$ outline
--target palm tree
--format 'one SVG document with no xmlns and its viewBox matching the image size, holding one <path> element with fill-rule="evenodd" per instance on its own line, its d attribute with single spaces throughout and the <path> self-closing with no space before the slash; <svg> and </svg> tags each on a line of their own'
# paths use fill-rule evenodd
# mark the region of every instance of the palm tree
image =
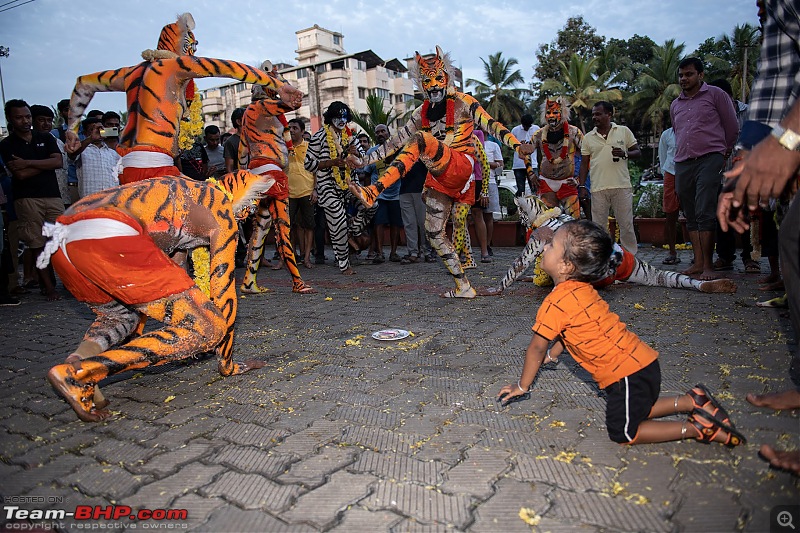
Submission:
<svg viewBox="0 0 800 533">
<path fill-rule="evenodd" d="M 735 97 L 740 96 L 742 101 L 746 101 L 749 94 L 750 87 L 753 81 L 760 46 L 759 39 L 759 29 L 748 23 L 734 27 L 731 35 L 723 35 L 718 38 L 716 45 L 717 50 L 714 56 L 705 58 L 714 66 L 722 66 L 724 71 L 722 75 L 730 81 Z"/>
<path fill-rule="evenodd" d="M 607 89 L 615 88 L 620 89 L 628 87 L 633 78 L 633 72 L 631 68 L 632 60 L 623 54 L 617 45 L 608 45 L 600 51 L 596 58 L 597 60 L 595 73 L 598 77 L 609 72 L 609 78 L 606 83 Z"/>
<path fill-rule="evenodd" d="M 648 65 L 644 66 L 640 76 L 636 83 L 636 90 L 631 99 L 631 104 L 635 113 L 644 117 L 643 123 L 650 121 L 652 125 L 655 139 L 659 139 L 662 131 L 665 116 L 669 113 L 670 104 L 680 93 L 680 87 L 677 81 L 677 69 L 682 57 L 685 46 L 683 43 L 676 45 L 674 39 L 670 39 L 660 46 L 653 47 L 653 56 Z"/>
<path fill-rule="evenodd" d="M 378 96 L 374 94 L 369 94 L 366 99 L 368 111 L 366 115 L 360 115 L 354 112 L 353 120 L 371 139 L 374 145 L 376 141 L 374 134 L 375 127 L 380 124 L 384 124 L 389 128 L 398 118 L 393 106 L 387 111 L 384 110 L 384 98 Z"/>
<path fill-rule="evenodd" d="M 482 58 L 484 69 L 485 81 L 470 78 L 466 82 L 467 86 L 475 88 L 475 97 L 489 114 L 503 124 L 510 124 L 518 122 L 525 109 L 525 104 L 524 100 L 528 92 L 527 89 L 515 87 L 519 84 L 523 84 L 524 80 L 519 69 L 512 69 L 519 62 L 514 58 L 503 59 L 502 52 L 489 55 L 488 62 Z"/>
<path fill-rule="evenodd" d="M 587 131 L 584 121 L 586 113 L 598 101 L 618 101 L 622 99 L 622 92 L 617 88 L 609 89 L 606 85 L 612 72 L 607 71 L 599 76 L 595 76 L 595 71 L 597 67 L 597 57 L 587 60 L 574 53 L 570 58 L 570 62 L 567 66 L 563 61 L 559 61 L 563 82 L 551 78 L 544 81 L 541 88 L 543 93 L 548 93 L 553 96 L 563 95 L 568 97 L 572 102 L 572 107 L 578 115 L 581 131 Z"/>
</svg>

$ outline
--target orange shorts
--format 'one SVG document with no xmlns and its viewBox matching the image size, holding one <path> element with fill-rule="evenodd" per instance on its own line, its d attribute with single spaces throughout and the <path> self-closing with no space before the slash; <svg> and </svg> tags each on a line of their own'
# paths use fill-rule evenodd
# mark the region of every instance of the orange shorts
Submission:
<svg viewBox="0 0 800 533">
<path fill-rule="evenodd" d="M 663 179 L 663 209 L 664 213 L 674 213 L 680 209 L 679 200 L 675 187 L 675 175 L 668 172 L 664 172 Z"/>
<path fill-rule="evenodd" d="M 473 181 L 467 186 L 473 171 L 474 161 L 465 154 L 451 149 L 451 158 L 444 172 L 438 176 L 434 176 L 428 172 L 425 186 L 447 195 L 452 198 L 457 202 L 473 205 L 475 198 L 475 182 Z"/>
<path fill-rule="evenodd" d="M 66 241 L 51 258 L 52 264 L 65 286 L 78 300 L 93 304 L 101 304 L 116 300 L 128 305 L 143 304 L 185 291 L 195 285 L 184 269 L 171 260 L 155 243 L 136 220 L 121 211 L 111 208 L 100 208 L 60 217 L 56 221 L 70 228 Z"/>
<path fill-rule="evenodd" d="M 182 176 L 181 172 L 174 166 L 164 166 L 166 167 L 147 168 L 125 167 L 119 178 L 120 185 L 123 185 L 155 177 L 172 176 Z"/>
<path fill-rule="evenodd" d="M 617 268 L 614 275 L 604 278 L 591 284 L 596 288 L 602 288 L 610 285 L 617 281 L 625 281 L 631 276 L 635 263 L 635 256 L 623 248 L 623 258 L 621 263 Z"/>
<path fill-rule="evenodd" d="M 547 193 L 555 193 L 558 200 L 562 200 L 571 196 L 578 196 L 578 191 L 576 186 L 563 183 L 562 184 L 557 191 L 553 191 L 549 184 L 543 179 L 539 179 L 539 195 Z"/>
</svg>

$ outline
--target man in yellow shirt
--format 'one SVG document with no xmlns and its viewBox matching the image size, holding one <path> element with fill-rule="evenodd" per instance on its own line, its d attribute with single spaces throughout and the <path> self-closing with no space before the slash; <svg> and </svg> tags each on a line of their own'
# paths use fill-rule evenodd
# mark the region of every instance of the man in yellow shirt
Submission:
<svg viewBox="0 0 800 533">
<path fill-rule="evenodd" d="M 289 166 L 287 171 L 289 194 L 289 206 L 290 224 L 294 231 L 293 242 L 299 245 L 303 259 L 302 264 L 307 268 L 312 268 L 310 257 L 313 244 L 315 223 L 314 214 L 314 205 L 318 199 L 315 187 L 315 175 L 305 170 L 304 165 L 308 144 L 304 137 L 305 125 L 302 120 L 295 118 L 287 121 L 295 151 L 289 153 Z"/>
</svg>

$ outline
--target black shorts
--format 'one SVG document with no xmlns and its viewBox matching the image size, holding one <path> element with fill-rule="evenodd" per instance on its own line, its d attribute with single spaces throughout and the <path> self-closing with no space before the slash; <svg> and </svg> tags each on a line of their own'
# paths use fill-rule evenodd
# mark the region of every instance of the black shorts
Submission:
<svg viewBox="0 0 800 533">
<path fill-rule="evenodd" d="M 399 200 L 388 200 L 378 199 L 378 208 L 374 216 L 374 223 L 377 225 L 385 225 L 397 227 L 403 227 L 403 224 Z"/>
<path fill-rule="evenodd" d="M 607 394 L 606 425 L 610 439 L 615 442 L 626 444 L 634 440 L 638 431 L 639 424 L 648 418 L 653 406 L 658 399 L 660 393 L 661 377 L 659 361 L 656 360 L 644 368 L 604 389 Z"/>
<path fill-rule="evenodd" d="M 314 206 L 311 201 L 311 195 L 298 198 L 289 198 L 289 210 L 290 222 L 292 226 L 298 226 L 307 229 L 314 229 L 315 225 L 314 210 Z"/>
</svg>

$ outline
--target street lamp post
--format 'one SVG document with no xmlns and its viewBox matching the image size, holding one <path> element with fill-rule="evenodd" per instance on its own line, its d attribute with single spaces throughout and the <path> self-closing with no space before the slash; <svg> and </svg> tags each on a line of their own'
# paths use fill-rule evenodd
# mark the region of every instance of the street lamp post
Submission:
<svg viewBox="0 0 800 533">
<path fill-rule="evenodd" d="M 3 84 L 2 77 L 2 71 L 0 67 L 0 95 L 2 96 L 3 110 L 5 107 L 5 97 Z M 10 49 L 4 46 L 0 46 L 0 58 L 5 57 L 9 57 L 10 53 Z"/>
</svg>

